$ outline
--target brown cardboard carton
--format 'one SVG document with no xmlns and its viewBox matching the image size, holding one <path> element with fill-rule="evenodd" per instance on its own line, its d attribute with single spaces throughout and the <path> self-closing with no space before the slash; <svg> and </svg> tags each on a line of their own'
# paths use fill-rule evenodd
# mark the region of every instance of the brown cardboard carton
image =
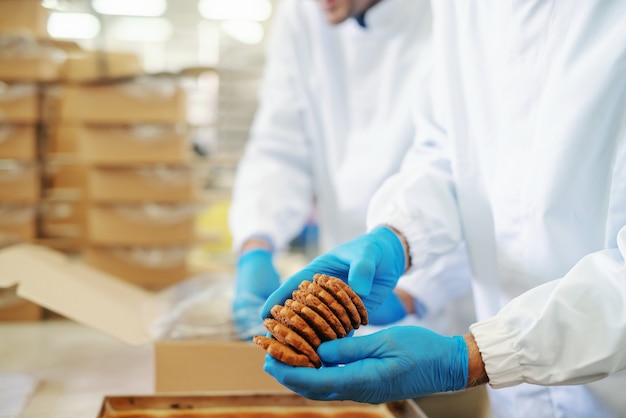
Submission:
<svg viewBox="0 0 626 418">
<path fill-rule="evenodd" d="M 84 240 L 86 233 L 86 213 L 87 201 L 79 196 L 60 196 L 49 196 L 44 198 L 40 203 L 40 238 L 59 238 L 72 239 L 78 242 Z"/>
<path fill-rule="evenodd" d="M 0 124 L 0 159 L 12 159 L 24 161 L 33 161 L 37 160 L 37 129 L 35 125 L 13 124 Z"/>
<path fill-rule="evenodd" d="M 47 27 L 47 22 L 50 14 L 49 10 L 43 7 L 40 0 L 0 0 L 0 34 L 14 34 L 16 33 L 38 37 L 48 38 Z"/>
<path fill-rule="evenodd" d="M 167 302 L 172 293 L 167 290 L 152 292 L 89 266 L 80 260 L 42 246 L 23 244 L 0 250 L 0 287 L 17 286 L 17 295 L 56 313 L 112 336 L 130 345 L 155 344 L 156 387 L 160 391 L 187 392 L 190 387 L 199 392 L 243 392 L 288 391 L 263 371 L 264 351 L 251 342 L 231 341 L 215 341 L 208 338 L 170 342 L 157 332 L 159 322 L 171 312 L 171 305 Z M 176 370 L 189 370 L 189 374 L 181 374 Z"/>
<path fill-rule="evenodd" d="M 164 245 L 187 244 L 194 242 L 196 238 L 196 205 L 187 203 L 156 203 L 152 202 L 139 204 L 93 204 L 88 208 L 87 217 L 88 221 L 87 226 L 89 241 L 94 244 L 111 245 Z"/>
<path fill-rule="evenodd" d="M 43 309 L 39 306 L 27 300 L 18 297 L 15 293 L 15 289 L 6 289 L 0 288 L 0 321 L 32 321 L 41 319 L 43 315 Z"/>
<path fill-rule="evenodd" d="M 164 164 L 178 164 L 190 162 L 191 157 L 191 146 L 189 142 L 187 128 L 183 125 L 156 125 L 150 124 L 108 125 L 61 124 L 50 128 L 51 152 L 62 153 L 79 153 L 82 160 L 89 164 L 118 165 L 159 163 Z"/>
<path fill-rule="evenodd" d="M 36 235 L 36 207 L 31 204 L 0 203 L 0 247 L 21 242 L 27 242 L 32 240 Z"/>
<path fill-rule="evenodd" d="M 38 90 L 36 84 L 26 83 L 7 84 L 0 82 L 0 123 L 13 122 L 32 124 L 36 123 L 39 119 L 38 96 Z"/>
<path fill-rule="evenodd" d="M 199 196 L 199 189 L 193 168 L 189 165 L 180 165 L 174 166 L 154 164 L 150 165 L 120 166 L 113 167 L 109 166 L 91 167 L 88 172 L 88 184 L 91 201 L 114 202 L 142 202 L 146 201 L 161 202 L 170 202 L 197 201 Z"/>
<path fill-rule="evenodd" d="M 0 37 L 0 80 L 12 82 L 42 82 L 55 81 L 59 78 L 61 66 L 67 56 L 63 51 L 50 45 L 45 45 L 33 38 L 21 36 Z"/>
<path fill-rule="evenodd" d="M 35 202 L 39 199 L 41 187 L 40 182 L 39 169 L 36 164 L 21 162 L 14 160 L 4 160 L 0 162 L 0 202 Z"/>
<path fill-rule="evenodd" d="M 191 276 L 192 272 L 187 259 L 191 250 L 191 246 L 170 246 L 166 247 L 146 246 L 89 246 L 83 251 L 83 256 L 86 263 L 100 270 L 148 289 L 159 290 Z"/>
<path fill-rule="evenodd" d="M 60 100 L 57 118 L 61 122 L 104 124 L 135 124 L 142 123 L 169 124 L 186 123 L 186 99 L 184 91 L 175 78 L 161 77 L 143 77 L 129 81 L 92 85 L 69 85 L 64 87 L 60 93 Z"/>
<path fill-rule="evenodd" d="M 140 59 L 136 54 L 110 51 L 83 51 L 76 54 L 72 54 L 68 56 L 60 70 L 62 81 L 73 83 L 89 82 L 116 79 L 129 77 L 133 77 L 145 74 Z"/>
<path fill-rule="evenodd" d="M 51 159 L 46 162 L 45 171 L 45 186 L 47 196 L 55 192 L 48 189 L 69 189 L 74 191 L 73 194 L 82 196 L 86 193 L 87 181 L 87 166 L 75 158 L 71 158 L 65 159 L 60 158 L 56 159 Z"/>
</svg>

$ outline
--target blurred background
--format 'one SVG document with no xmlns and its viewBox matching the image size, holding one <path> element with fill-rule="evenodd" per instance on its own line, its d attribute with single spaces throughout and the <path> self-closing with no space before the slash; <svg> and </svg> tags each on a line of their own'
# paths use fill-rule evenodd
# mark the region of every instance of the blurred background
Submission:
<svg viewBox="0 0 626 418">
<path fill-rule="evenodd" d="M 278 0 L 0 0 L 0 248 L 25 242 L 41 245 L 83 260 L 89 265 L 148 289 L 161 289 L 199 272 L 214 271 L 232 272 L 234 261 L 226 221 L 234 172 L 244 147 L 257 104 L 258 83 L 263 71 L 266 39 Z M 0 297 L 0 318 L 41 317 L 41 307 L 23 302 L 4 289 Z M 294 252 L 304 252 L 315 240 L 314 235 L 305 235 L 293 243 Z"/>
</svg>

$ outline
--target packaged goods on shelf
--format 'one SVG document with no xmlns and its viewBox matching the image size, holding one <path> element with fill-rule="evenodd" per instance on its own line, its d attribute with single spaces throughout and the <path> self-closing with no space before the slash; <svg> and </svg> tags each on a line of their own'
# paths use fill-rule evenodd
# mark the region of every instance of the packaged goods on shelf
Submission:
<svg viewBox="0 0 626 418">
<path fill-rule="evenodd" d="M 197 201 L 199 197 L 198 186 L 192 165 L 170 165 L 152 164 L 150 165 L 118 166 L 91 166 L 88 171 L 88 183 L 89 197 L 91 201 L 112 202 L 140 202 L 144 201 L 163 202 L 172 202 Z"/>
<path fill-rule="evenodd" d="M 5 83 L 0 80 L 0 123 L 14 122 L 17 123 L 28 123 L 33 124 L 39 121 L 40 116 L 39 107 L 39 103 L 38 86 L 33 83 Z"/>
<path fill-rule="evenodd" d="M 147 289 L 161 289 L 174 283 L 192 276 L 188 261 L 191 246 L 182 246 L 88 246 L 83 253 L 83 257 L 86 263 L 98 269 Z"/>
<path fill-rule="evenodd" d="M 27 204 L 6 202 L 0 204 L 0 247 L 2 247 L 22 242 L 30 242 L 36 237 L 36 221 L 37 207 L 32 204 Z"/>
<path fill-rule="evenodd" d="M 196 221 L 197 205 L 193 203 L 151 203 L 127 204 L 91 204 L 87 211 L 87 221 L 88 241 L 92 244 L 117 245 L 163 245 L 188 244 L 196 241 Z"/>
<path fill-rule="evenodd" d="M 50 137 L 51 153 L 77 153 L 82 161 L 88 164 L 115 165 L 142 164 L 151 163 L 174 164 L 190 162 L 192 156 L 188 127 L 184 124 L 74 124 L 62 123 L 50 127 Z"/>
<path fill-rule="evenodd" d="M 22 34 L 42 38 L 48 38 L 47 25 L 50 14 L 49 9 L 43 7 L 41 0 L 0 0 L 0 34 Z"/>
<path fill-rule="evenodd" d="M 14 82 L 47 82 L 59 80 L 60 74 L 60 69 L 66 58 L 65 52 L 49 44 L 45 44 L 32 37 L 16 35 L 12 36 L 0 36 L 0 80 Z"/>
<path fill-rule="evenodd" d="M 34 163 L 30 163 L 13 160 L 0 160 L 0 202 L 35 202 L 39 200 L 41 190 L 40 177 L 40 170 L 38 165 Z"/>
<path fill-rule="evenodd" d="M 72 85 L 66 85 L 59 89 L 58 102 L 51 111 L 51 116 L 59 123 L 109 124 L 139 124 L 143 123 L 166 124 L 186 123 L 186 101 L 185 92 L 175 77 L 146 76 L 133 79 L 107 83 Z"/>
<path fill-rule="evenodd" d="M 76 53 L 70 54 L 64 62 L 60 70 L 60 78 L 63 82 L 72 83 L 79 83 L 94 82 L 140 76 L 145 74 L 143 67 L 139 58 L 136 54 L 101 50 L 83 51 Z"/>
<path fill-rule="evenodd" d="M 37 129 L 36 125 L 30 124 L 0 123 L 0 159 L 12 159 L 22 161 L 36 161 L 38 156 L 37 147 Z"/>
</svg>

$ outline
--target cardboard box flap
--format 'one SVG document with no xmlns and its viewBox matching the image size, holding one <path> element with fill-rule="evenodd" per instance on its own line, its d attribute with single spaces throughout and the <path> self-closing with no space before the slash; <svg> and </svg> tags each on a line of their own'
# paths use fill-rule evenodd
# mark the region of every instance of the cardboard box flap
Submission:
<svg viewBox="0 0 626 418">
<path fill-rule="evenodd" d="M 66 317 L 110 335 L 130 345 L 139 345 L 153 341 L 148 326 L 154 322 L 157 313 L 155 308 L 156 298 L 152 293 L 115 277 L 99 271 L 67 256 L 44 247 L 30 244 L 20 244 L 0 250 L 0 287 L 10 287 L 16 285 L 18 295 Z"/>
</svg>

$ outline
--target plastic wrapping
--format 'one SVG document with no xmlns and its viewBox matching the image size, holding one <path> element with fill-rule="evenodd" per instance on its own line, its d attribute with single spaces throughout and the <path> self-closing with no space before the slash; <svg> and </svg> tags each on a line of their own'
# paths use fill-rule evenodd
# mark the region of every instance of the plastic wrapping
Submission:
<svg viewBox="0 0 626 418">
<path fill-rule="evenodd" d="M 176 204 L 154 203 L 148 203 L 139 205 L 117 205 L 113 206 L 115 213 L 124 219 L 141 224 L 146 224 L 173 225 L 192 218 L 196 216 L 198 209 L 195 204 Z"/>
<path fill-rule="evenodd" d="M 175 284 L 159 293 L 157 307 L 159 313 L 156 320 L 149 326 L 150 333 L 155 340 L 162 339 L 205 339 L 225 341 L 238 340 L 232 316 L 232 306 L 234 278 L 227 274 L 205 273 Z"/>
</svg>

